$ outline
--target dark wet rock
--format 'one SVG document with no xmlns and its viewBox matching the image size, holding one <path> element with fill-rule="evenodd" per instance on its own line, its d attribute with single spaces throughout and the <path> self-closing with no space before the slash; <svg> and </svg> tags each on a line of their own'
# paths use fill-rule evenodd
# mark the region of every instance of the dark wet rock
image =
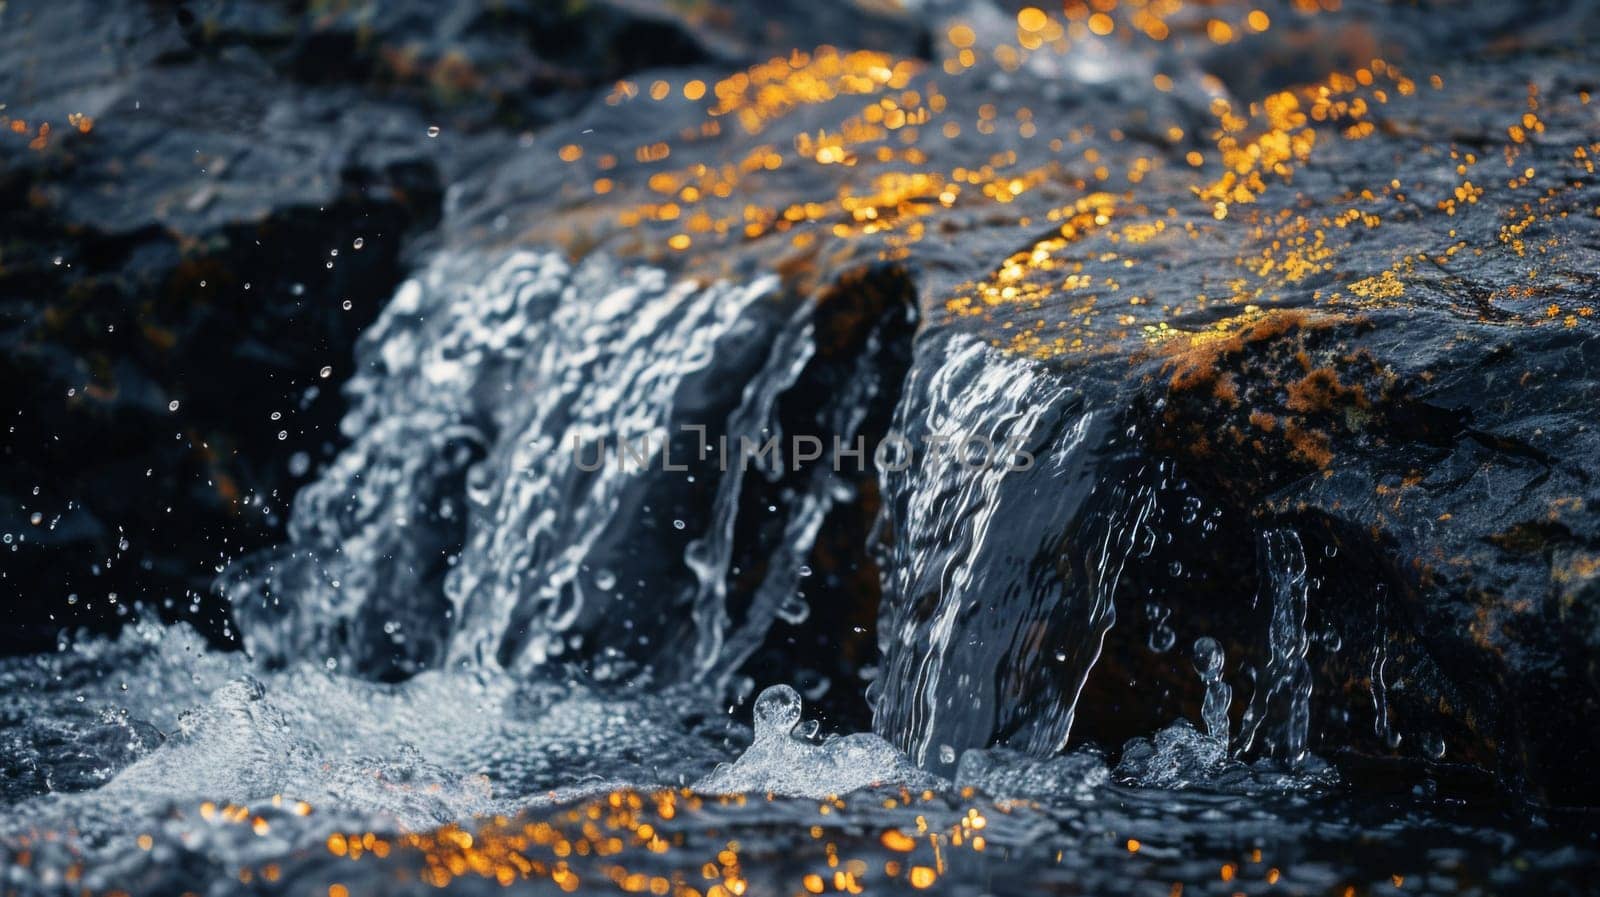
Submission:
<svg viewBox="0 0 1600 897">
<path fill-rule="evenodd" d="M 869 47 L 909 55 L 925 52 L 928 39 L 922 23 L 910 14 L 787 0 L 755 6 L 737 2 L 663 3 L 646 0 L 583 0 L 558 4 L 536 0 L 467 0 L 444 9 L 426 0 L 365 0 L 300 9 L 263 3 L 188 2 L 176 5 L 185 45 L 168 53 L 173 57 L 221 56 L 243 48 L 277 72 L 305 84 L 359 84 L 370 96 L 391 98 L 435 116 L 440 126 L 473 128 L 526 128 L 546 125 L 575 113 L 596 89 L 609 89 L 621 79 L 649 69 L 706 65 L 735 69 L 826 40 L 848 47 Z"/>
<path fill-rule="evenodd" d="M 363 101 L 350 87 L 309 88 L 272 80 L 242 56 L 191 57 L 170 7 L 8 4 L 0 78 L 5 130 L 1 137 L 0 306 L 4 380 L 14 384 L 5 451 L 3 529 L 19 539 L 0 585 L 8 621 L 7 649 L 49 647 L 62 627 L 114 625 L 137 602 L 201 621 L 213 635 L 226 635 L 226 617 L 204 596 L 217 564 L 281 535 L 283 511 L 295 486 L 336 442 L 337 396 L 355 336 L 399 282 L 402 249 L 411 234 L 437 220 L 443 186 L 418 112 Z"/>
<path fill-rule="evenodd" d="M 1478 84 L 1474 94 L 1428 101 L 1411 125 L 1402 112 L 1384 115 L 1385 138 L 1321 146 L 1289 184 L 1267 186 L 1259 210 L 1235 203 L 1227 215 L 1247 221 L 1239 241 L 1217 242 L 1226 225 L 1168 219 L 1165 234 L 1198 227 L 1199 236 L 1115 242 L 1096 235 L 1048 251 L 1072 272 L 1105 270 L 1121 294 L 1145 297 L 1113 327 L 1104 294 L 1068 314 L 1074 293 L 1044 285 L 1062 270 L 1020 263 L 1018 286 L 1041 285 L 1036 301 L 1001 301 L 978 318 L 980 331 L 1042 359 L 1088 392 L 1111 376 L 1121 422 L 1137 431 L 1152 460 L 1171 462 L 1150 527 L 1165 544 L 1131 565 L 1118 595 L 1119 618 L 1078 702 L 1074 738 L 1121 738 L 1158 726 L 1161 707 L 1198 719 L 1199 685 L 1184 661 L 1159 646 L 1210 634 L 1226 642 L 1236 696 L 1264 688 L 1266 635 L 1262 579 L 1251 548 L 1264 527 L 1291 524 L 1305 540 L 1309 557 L 1313 733 L 1317 749 L 1465 764 L 1496 772 L 1515 793 L 1554 803 L 1593 803 L 1583 771 L 1595 762 L 1597 703 L 1588 596 L 1599 528 L 1589 462 L 1599 451 L 1591 411 L 1597 399 L 1595 193 L 1585 164 L 1594 116 L 1563 63 L 1518 63 L 1497 54 L 1494 62 L 1439 61 L 1445 84 Z M 1489 196 L 1458 214 L 1451 153 L 1494 159 Z M 1367 205 L 1366 235 L 1338 236 L 1337 214 L 1363 205 L 1360 184 L 1392 181 L 1400 208 Z M 1294 247 L 1317 242 L 1335 248 L 1305 274 L 1283 268 L 1306 260 Z M 1312 220 L 1311 242 L 1277 227 L 1273 207 L 1286 210 L 1277 221 Z M 1027 583 L 994 567 L 990 589 Z M 1131 362 L 1123 375 L 1103 361 L 1108 348 Z M 1115 482 L 1126 468 L 1105 460 L 1101 482 Z M 1435 155 L 1454 182 L 1437 188 Z M 976 615 L 958 634 L 993 624 Z M 1118 263 L 1096 269 L 1091 261 L 1106 252 Z M 1535 183 L 1523 172 L 1560 171 Z M 1051 345 L 1054 321 L 1069 338 Z M 1530 119 L 1542 130 L 1522 143 Z M 1455 149 L 1432 142 L 1441 131 Z"/>
<path fill-rule="evenodd" d="M 1241 410 L 1174 389 L 1158 419 L 1157 439 L 1192 459 L 1185 466 L 1215 494 L 1260 516 L 1291 521 L 1327 555 L 1317 564 L 1324 594 L 1310 625 L 1335 632 L 1346 648 L 1324 658 L 1324 682 L 1345 693 L 1382 692 L 1378 705 L 1355 701 L 1346 736 L 1357 744 L 1366 730 L 1418 741 L 1421 753 L 1452 745 L 1454 758 L 1510 770 L 1578 772 L 1594 743 L 1596 711 L 1592 663 L 1596 646 L 1581 623 L 1582 559 L 1600 525 L 1588 462 L 1600 449 L 1589 411 L 1600 392 L 1594 378 L 1593 336 L 1561 325 L 1483 324 L 1410 312 L 1340 320 L 1257 325 L 1237 353 L 1225 353 L 1216 369 L 1236 379 Z"/>
<path fill-rule="evenodd" d="M 1594 14 L 1583 4 L 1558 5 L 1524 16 L 1514 37 L 1496 37 L 1495 13 L 1395 12 L 1374 3 L 1330 24 L 1293 19 L 1286 39 L 1155 63 L 1081 46 L 1082 66 L 1004 72 L 981 65 L 956 80 L 911 70 L 902 85 L 928 94 L 935 79 L 957 136 L 921 135 L 928 166 L 807 166 L 804 156 L 736 177 L 732 199 L 693 206 L 739 223 L 724 236 L 657 213 L 699 158 L 734 159 L 839 124 L 838 104 L 797 102 L 750 140 L 678 139 L 696 110 L 680 102 L 596 104 L 578 118 L 597 137 L 565 171 L 516 158 L 466 186 L 454 238 L 561 241 L 672 261 L 668 235 L 691 232 L 690 269 L 743 275 L 796 247 L 813 282 L 876 252 L 902 260 L 915 277 L 932 331 L 972 334 L 1050 370 L 1094 408 L 1116 410 L 1083 479 L 1155 492 L 1147 524 L 1163 544 L 1125 567 L 1116 621 L 1078 699 L 1073 737 L 1118 742 L 1198 713 L 1200 688 L 1187 662 L 1159 646 L 1211 634 L 1226 644 L 1237 717 L 1265 673 L 1265 614 L 1255 544 L 1266 527 L 1296 527 L 1309 555 L 1313 749 L 1475 766 L 1498 773 L 1514 792 L 1561 803 L 1595 799 L 1569 786 L 1594 759 L 1596 699 L 1586 586 L 1596 530 L 1586 463 L 1596 450 L 1585 410 L 1593 405 L 1596 194 L 1588 179 L 1594 118 L 1571 29 Z M 1009 515 L 982 567 L 982 596 L 958 616 L 951 644 L 1004 655 L 982 661 L 975 688 L 995 688 L 997 706 L 947 683 L 932 690 L 962 748 L 1007 739 L 1044 751 L 1028 732 L 1064 732 L 1063 708 L 1078 692 L 1072 673 L 1042 671 L 1060 640 L 1023 637 L 1081 625 L 1082 584 L 1022 614 L 1015 595 L 1038 595 L 1041 570 L 1000 547 L 1065 539 L 1066 554 L 1082 553 L 1113 519 L 1044 492 Z M 1276 170 L 1185 174 L 1183 156 L 1210 146 L 1216 111 L 1207 95 L 1183 92 L 1183 65 L 1228 73 L 1226 99 L 1242 117 L 1232 146 L 1284 154 Z M 1360 96 L 1368 111 L 1335 126 L 1311 123 L 1351 113 L 1307 97 L 1246 104 L 1308 79 L 1295 65 L 1378 72 L 1382 100 L 1354 79 L 1327 81 L 1327 96 Z M 1068 153 L 1007 127 L 979 136 L 971 125 L 1001 89 L 1007 110 L 1097 126 L 1068 132 Z M 598 162 L 624 132 L 672 145 L 669 162 Z M 1134 109 L 1117 89 L 1171 65 L 1180 87 Z M 948 211 L 935 198 L 951 184 L 946 164 L 1003 158 L 1002 172 L 975 174 Z M 879 723 L 905 747 L 938 748 L 913 711 L 885 717 Z M 884 613 L 933 613 L 924 599 L 950 593 L 930 570 L 931 590 L 888 594 Z M 926 675 L 925 642 L 914 636 L 902 674 Z M 556 222 L 527 211 L 537 195 L 568 209 Z M 925 687 L 902 677 L 884 687 L 909 689 L 900 706 L 930 699 Z M 1156 160 L 1139 179 L 1118 175 L 1131 154 Z M 1131 427 L 1145 462 L 1110 448 Z M 546 160 L 573 138 L 553 134 L 534 147 Z M 1346 34 L 1306 57 L 1305 34 Z M 1013 188 L 1006 204 L 965 197 Z M 943 362 L 931 348 L 917 360 L 931 375 Z"/>
</svg>

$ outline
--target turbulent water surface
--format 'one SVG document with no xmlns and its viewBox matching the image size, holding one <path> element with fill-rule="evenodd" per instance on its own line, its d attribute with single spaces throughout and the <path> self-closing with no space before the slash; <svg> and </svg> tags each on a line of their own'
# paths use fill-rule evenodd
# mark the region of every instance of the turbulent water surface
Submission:
<svg viewBox="0 0 1600 897">
<path fill-rule="evenodd" d="M 1426 792 L 1354 797 L 1315 773 L 1232 762 L 1220 742 L 1182 722 L 1127 750 L 1116 768 L 1089 748 L 1044 761 L 1005 749 L 967 751 L 949 780 L 922 772 L 873 734 L 818 739 L 804 731 L 800 698 L 781 685 L 756 701 L 754 736 L 727 722 L 703 692 L 614 698 L 569 685 L 527 685 L 488 672 L 423 673 L 399 687 L 358 683 L 313 664 L 255 676 L 242 657 L 209 653 L 182 630 L 140 629 L 70 656 L 8 665 L 4 672 L 9 811 L 0 832 L 8 849 L 7 889 L 21 893 L 326 892 L 330 884 L 368 893 L 426 892 L 446 883 L 470 892 L 529 877 L 550 887 L 737 894 L 959 885 L 974 892 L 1149 893 L 1182 887 L 1189 893 L 1505 893 L 1530 884 L 1526 870 L 1539 869 L 1536 892 L 1579 893 L 1592 855 L 1547 826 L 1457 805 Z"/>
</svg>

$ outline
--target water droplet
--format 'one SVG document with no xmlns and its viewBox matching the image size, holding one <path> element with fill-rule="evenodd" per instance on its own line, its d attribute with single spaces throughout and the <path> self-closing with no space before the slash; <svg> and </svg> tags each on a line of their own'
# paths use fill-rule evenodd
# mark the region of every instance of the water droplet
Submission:
<svg viewBox="0 0 1600 897">
<path fill-rule="evenodd" d="M 1231 688 L 1222 679 L 1225 657 L 1224 648 L 1214 639 L 1204 635 L 1193 644 L 1193 663 L 1205 687 L 1202 709 L 1202 720 L 1209 735 L 1226 746 L 1230 740 L 1228 709 L 1231 703 Z"/>
<path fill-rule="evenodd" d="M 333 371 L 332 366 L 325 366 L 320 369 L 319 376 L 325 379 L 330 377 Z"/>
<path fill-rule="evenodd" d="M 675 529 L 680 531 L 686 529 L 686 523 L 680 519 L 674 519 L 672 524 Z"/>
<path fill-rule="evenodd" d="M 596 586 L 603 591 L 610 591 L 616 584 L 616 575 L 611 571 L 603 568 L 596 571 L 594 575 L 594 581 Z"/>
<path fill-rule="evenodd" d="M 1145 606 L 1145 617 L 1152 623 L 1147 638 L 1147 644 L 1150 650 L 1157 653 L 1164 653 L 1172 648 L 1176 641 L 1176 633 L 1166 622 L 1172 611 L 1158 602 L 1152 601 Z"/>
<path fill-rule="evenodd" d="M 1194 656 L 1193 661 L 1196 670 L 1204 681 L 1209 682 L 1220 676 L 1225 657 L 1223 650 L 1219 642 L 1208 636 L 1204 636 L 1196 640 L 1193 647 Z"/>
<path fill-rule="evenodd" d="M 429 138 L 437 138 L 441 132 L 440 126 L 433 125 L 428 127 L 426 133 Z"/>
<path fill-rule="evenodd" d="M 343 310 L 348 311 L 352 309 L 353 305 L 352 300 L 346 299 L 341 303 Z"/>
<path fill-rule="evenodd" d="M 173 400 L 168 403 L 168 408 L 170 412 L 176 412 L 180 406 L 180 402 L 177 400 Z"/>
<path fill-rule="evenodd" d="M 774 685 L 762 691 L 756 700 L 754 708 L 755 737 L 758 739 L 789 735 L 801 719 L 802 702 L 798 693 L 789 685 Z"/>
<path fill-rule="evenodd" d="M 364 238 L 360 237 L 356 237 L 352 242 L 352 248 L 356 250 L 361 250 L 365 244 Z"/>
<path fill-rule="evenodd" d="M 280 430 L 277 435 L 278 440 L 282 441 L 286 440 L 288 435 L 286 430 Z"/>
</svg>

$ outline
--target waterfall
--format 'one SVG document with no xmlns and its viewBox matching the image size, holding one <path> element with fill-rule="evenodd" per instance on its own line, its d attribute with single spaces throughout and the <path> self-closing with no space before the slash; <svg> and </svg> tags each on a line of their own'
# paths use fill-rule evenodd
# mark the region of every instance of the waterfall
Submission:
<svg viewBox="0 0 1600 897">
<path fill-rule="evenodd" d="M 1076 701 L 1116 615 L 1112 598 L 1124 565 L 1134 553 L 1153 503 L 1152 490 L 1105 476 L 1102 448 L 1113 440 L 1109 416 L 1090 406 L 1084 395 L 1054 374 L 974 340 L 958 336 L 922 340 L 893 425 L 910 450 L 903 463 L 884 465 L 878 555 L 884 584 L 878 636 L 883 669 L 874 689 L 874 728 L 906 750 L 919 766 L 950 772 L 960 751 L 998 743 L 1044 756 L 1062 748 L 1070 734 Z M 986 457 L 975 464 L 973 447 Z"/>
<path fill-rule="evenodd" d="M 1153 514 L 1170 470 L 1140 454 L 1107 400 L 1064 376 L 960 334 L 929 334 L 909 349 L 911 320 L 894 276 L 858 279 L 819 299 L 793 296 L 771 276 L 742 284 L 675 280 L 662 270 L 593 257 L 576 264 L 551 253 L 517 252 L 499 259 L 443 254 L 406 285 L 361 343 L 344 431 L 353 441 L 296 500 L 289 544 L 239 563 L 223 577 L 250 650 L 270 667 L 306 657 L 373 678 L 403 678 L 435 666 L 497 667 L 525 680 L 547 670 L 597 683 L 631 681 L 728 683 L 757 652 L 773 650 L 775 627 L 822 626 L 830 645 L 839 643 L 844 608 L 877 605 L 878 670 L 868 692 L 874 728 L 923 768 L 950 775 L 961 751 L 997 745 L 1046 756 L 1066 745 L 1085 683 L 1116 620 L 1115 593 L 1125 567 L 1157 551 Z M 1271 585 L 1270 658 L 1241 732 L 1241 750 L 1263 737 L 1270 751 L 1295 759 L 1305 752 L 1309 677 L 1304 665 L 1305 563 L 1292 529 L 1263 534 L 1259 561 Z M 827 595 L 828 618 L 811 620 L 813 549 L 840 513 L 878 514 L 870 546 L 882 598 L 841 578 Z M 864 449 L 853 471 L 838 441 Z M 1205 721 L 1226 728 L 1214 707 Z"/>
<path fill-rule="evenodd" d="M 728 389 L 710 381 L 743 373 L 751 391 L 771 393 L 772 369 L 791 369 L 795 361 L 761 362 L 758 343 L 777 323 L 762 305 L 776 284 L 764 278 L 745 286 L 669 284 L 660 270 L 590 289 L 580 282 L 534 330 L 528 352 L 508 386 L 516 394 L 472 501 L 477 522 L 449 590 L 460 624 L 450 655 L 459 660 L 496 659 L 509 670 L 524 671 L 561 658 L 570 651 L 597 656 L 601 678 L 631 670 L 629 659 L 655 652 L 662 633 L 649 631 L 647 608 L 692 606 L 697 623 L 714 612 L 705 605 L 716 598 L 695 594 L 670 553 L 681 559 L 689 541 L 688 527 L 711 528 L 730 510 L 719 502 L 708 521 L 692 514 L 679 495 L 700 490 L 704 470 L 675 475 L 666 468 L 689 458 L 679 425 L 715 426 L 715 413 L 729 400 Z M 696 657 L 715 649 L 703 623 Z M 700 571 L 703 580 L 722 571 Z M 652 550 L 640 551 L 647 536 Z"/>
<path fill-rule="evenodd" d="M 900 374 L 891 357 L 906 346 L 913 319 L 904 298 L 868 276 L 826 301 L 789 294 L 769 275 L 744 284 L 673 280 L 661 269 L 622 266 L 600 255 L 575 265 L 551 253 L 517 252 L 499 260 L 444 254 L 406 285 L 361 342 L 344 431 L 353 441 L 296 500 L 288 544 L 238 564 L 222 578 L 252 653 L 271 664 L 309 656 L 368 675 L 399 678 L 442 663 L 498 666 L 521 676 L 552 666 L 595 681 L 725 679 L 759 647 L 775 621 L 799 622 L 809 614 L 801 588 L 812 546 L 829 515 L 872 477 L 870 464 L 850 466 L 829 452 L 810 453 L 787 434 L 833 449 L 860 439 L 875 407 L 894 401 Z"/>
</svg>

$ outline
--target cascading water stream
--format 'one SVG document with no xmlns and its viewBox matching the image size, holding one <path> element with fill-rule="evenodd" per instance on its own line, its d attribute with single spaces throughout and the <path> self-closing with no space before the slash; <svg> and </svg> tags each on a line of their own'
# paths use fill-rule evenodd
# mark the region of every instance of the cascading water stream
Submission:
<svg viewBox="0 0 1600 897">
<path fill-rule="evenodd" d="M 63 663 L 112 664 L 141 687 L 119 693 L 110 681 L 82 685 L 77 700 L 105 718 L 92 732 L 134 744 L 113 768 L 90 776 L 94 793 L 48 795 L 35 818 L 71 820 L 96 839 L 132 838 L 116 821 L 173 802 L 261 801 L 287 794 L 361 826 L 423 828 L 619 786 L 686 786 L 728 756 L 730 729 L 703 717 L 719 683 L 732 675 L 779 621 L 803 622 L 811 547 L 835 506 L 856 496 L 871 467 L 858 473 L 829 457 L 801 457 L 781 438 L 786 425 L 826 443 L 853 445 L 894 396 L 912 317 L 891 272 L 826 305 L 781 292 L 772 277 L 746 284 L 673 282 L 659 269 L 623 267 L 597 255 L 576 266 L 551 253 L 516 252 L 498 260 L 445 254 L 405 286 L 362 341 L 344 429 L 353 441 L 297 499 L 289 543 L 238 564 L 221 577 L 253 658 L 214 657 L 196 648 L 183 630 L 137 629 L 107 649 L 64 656 Z M 859 735 L 839 758 L 878 757 L 868 780 L 915 774 L 884 741 Z M 47 788 L 86 776 L 30 746 L 24 756 Z M 658 688 L 584 689 L 654 676 Z M 72 717 L 50 725 L 69 732 L 80 724 Z M 178 716 L 167 700 L 200 708 Z"/>
<path fill-rule="evenodd" d="M 504 455 L 490 457 L 476 511 L 482 525 L 475 528 L 448 589 L 460 619 L 452 659 L 496 657 L 512 671 L 526 671 L 579 648 L 596 614 L 623 612 L 650 598 L 676 603 L 682 598 L 641 595 L 641 590 L 664 585 L 641 583 L 634 570 L 595 558 L 597 545 L 619 526 L 618 513 L 646 514 L 653 525 L 680 530 L 686 525 L 673 508 L 629 506 L 652 469 L 669 463 L 659 455 L 670 438 L 676 403 L 686 381 L 704 377 L 717 361 L 717 343 L 731 334 L 751 305 L 765 298 L 774 284 L 768 279 L 743 288 L 667 285 L 658 280 L 614 287 L 595 301 L 568 287 L 552 315 L 533 329 L 538 335 L 516 385 L 537 395 L 511 422 Z M 596 471 L 583 470 L 585 452 L 616 453 L 599 459 Z M 612 641 L 604 648 L 622 658 L 634 653 L 630 645 Z"/>
<path fill-rule="evenodd" d="M 907 751 L 919 766 L 950 772 L 960 751 L 999 742 L 1043 757 L 1060 749 L 1071 731 L 1075 704 L 1115 617 L 1113 598 L 1121 571 L 1135 551 L 1154 496 L 1148 488 L 1103 480 L 1100 451 L 1110 437 L 1107 415 L 1090 407 L 1079 392 L 1045 371 L 970 339 L 923 340 L 894 422 L 910 451 L 897 463 L 886 466 L 879 566 L 885 583 L 878 638 L 884 667 L 874 691 L 875 728 Z"/>
<path fill-rule="evenodd" d="M 756 649 L 775 619 L 804 620 L 799 584 L 816 533 L 838 500 L 854 495 L 854 478 L 824 457 L 797 458 L 782 429 L 779 404 L 804 376 L 845 382 L 803 421 L 815 442 L 855 440 L 873 402 L 892 398 L 876 368 L 906 313 L 865 310 L 859 354 L 817 361 L 816 303 L 783 296 L 771 277 L 745 285 L 670 283 L 662 270 L 618 267 L 599 257 L 574 266 L 553 255 L 523 252 L 494 263 L 475 258 L 443 257 L 407 285 L 362 342 L 364 365 L 350 388 L 353 408 L 344 426 L 355 442 L 298 501 L 289 545 L 235 569 L 224 582 L 254 655 L 280 663 L 309 654 L 363 672 L 494 663 L 521 677 L 553 664 L 600 682 L 646 675 L 673 680 L 727 677 Z M 764 580 L 729 604 L 739 526 L 764 533 L 770 518 L 778 535 L 763 544 Z"/>
</svg>

